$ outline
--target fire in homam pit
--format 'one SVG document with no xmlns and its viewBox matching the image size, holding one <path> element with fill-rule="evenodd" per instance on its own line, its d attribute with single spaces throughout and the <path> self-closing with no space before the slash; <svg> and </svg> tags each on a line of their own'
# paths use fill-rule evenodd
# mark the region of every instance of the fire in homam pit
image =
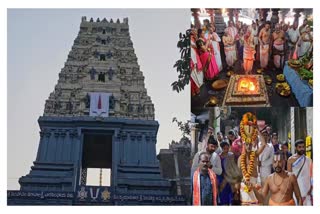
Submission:
<svg viewBox="0 0 320 214">
<path fill-rule="evenodd" d="M 257 78 L 255 77 L 248 76 L 245 76 L 238 78 L 235 89 L 234 94 L 235 95 L 258 95 L 260 92 L 259 82 Z"/>
<path fill-rule="evenodd" d="M 254 83 L 250 80 L 244 79 L 243 78 L 240 82 L 238 90 L 241 91 L 245 92 L 250 91 L 255 91 L 255 87 L 256 88 Z"/>
<path fill-rule="evenodd" d="M 230 79 L 222 105 L 241 106 L 269 106 L 269 101 L 265 84 L 264 79 L 262 75 L 233 75 Z"/>
</svg>

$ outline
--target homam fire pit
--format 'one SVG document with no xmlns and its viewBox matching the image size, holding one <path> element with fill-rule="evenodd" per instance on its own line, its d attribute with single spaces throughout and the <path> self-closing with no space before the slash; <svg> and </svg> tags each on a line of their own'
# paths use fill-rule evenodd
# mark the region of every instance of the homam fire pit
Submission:
<svg viewBox="0 0 320 214">
<path fill-rule="evenodd" d="M 246 75 L 247 76 L 239 76 L 239 77 L 235 83 L 235 85 L 233 93 L 234 96 L 253 95 L 258 95 L 261 93 L 260 88 L 259 80 L 258 78 Z"/>
<path fill-rule="evenodd" d="M 226 92 L 223 102 L 223 105 L 242 106 L 270 106 L 267 92 L 265 83 L 262 75 L 233 75 L 230 79 Z"/>
</svg>

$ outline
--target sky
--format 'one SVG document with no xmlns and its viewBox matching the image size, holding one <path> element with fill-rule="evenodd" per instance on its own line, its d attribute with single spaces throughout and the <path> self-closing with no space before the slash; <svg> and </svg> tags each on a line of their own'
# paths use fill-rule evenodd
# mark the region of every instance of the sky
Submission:
<svg viewBox="0 0 320 214">
<path fill-rule="evenodd" d="M 172 123 L 172 118 L 176 117 L 182 121 L 190 120 L 190 94 L 189 89 L 179 93 L 172 91 L 170 84 L 176 80 L 178 75 L 173 67 L 174 63 L 180 57 L 179 50 L 176 46 L 179 34 L 190 27 L 190 14 L 189 9 L 8 9 L 7 18 L 7 173 L 8 181 L 7 186 L 9 190 L 19 189 L 18 179 L 28 173 L 35 160 L 39 143 L 39 126 L 37 122 L 38 118 L 43 115 L 45 101 L 53 90 L 58 80 L 58 75 L 66 62 L 68 54 L 78 33 L 82 15 L 87 17 L 88 21 L 91 17 L 102 20 L 105 16 L 108 20 L 129 17 L 129 30 L 140 68 L 145 78 L 145 85 L 155 107 L 155 119 L 160 123 L 157 139 L 157 154 L 161 148 L 167 148 L 172 139 L 178 141 L 181 137 L 181 133 L 176 125 Z"/>
</svg>

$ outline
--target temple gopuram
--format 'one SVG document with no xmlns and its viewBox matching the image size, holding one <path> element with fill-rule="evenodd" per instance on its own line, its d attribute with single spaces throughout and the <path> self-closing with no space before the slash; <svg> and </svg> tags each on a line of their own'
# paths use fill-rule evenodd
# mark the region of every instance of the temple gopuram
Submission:
<svg viewBox="0 0 320 214">
<path fill-rule="evenodd" d="M 19 178 L 20 190 L 16 191 L 11 190 L 7 192 L 8 205 L 185 205 L 187 200 L 182 196 L 177 194 L 172 194 L 170 182 L 162 177 L 156 153 L 156 145 L 159 123 L 154 119 L 155 111 L 154 106 L 145 86 L 143 73 L 140 69 L 130 36 L 128 18 L 124 18 L 122 22 L 118 19 L 115 21 L 104 18 L 95 20 L 82 17 L 79 32 L 75 39 L 64 66 L 60 71 L 58 81 L 45 103 L 43 115 L 39 117 L 38 122 L 40 129 L 37 155 L 29 173 Z M 87 184 L 88 169 L 110 169 L 110 186 L 94 186 Z"/>
</svg>

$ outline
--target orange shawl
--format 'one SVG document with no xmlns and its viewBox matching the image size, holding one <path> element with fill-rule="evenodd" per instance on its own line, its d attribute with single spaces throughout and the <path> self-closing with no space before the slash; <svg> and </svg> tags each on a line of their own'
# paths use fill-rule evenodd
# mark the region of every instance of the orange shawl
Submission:
<svg viewBox="0 0 320 214">
<path fill-rule="evenodd" d="M 293 206 L 295 205 L 295 201 L 292 199 L 286 202 L 282 202 L 278 203 L 280 202 L 274 202 L 270 197 L 269 201 L 269 205 L 272 206 Z"/>
<path fill-rule="evenodd" d="M 195 172 L 194 171 L 193 178 L 193 205 L 201 206 L 201 202 L 200 183 L 200 168 L 199 166 Z M 213 200 L 213 205 L 217 205 L 217 182 L 215 173 L 210 169 L 208 169 L 208 171 L 212 186 Z"/>
</svg>

